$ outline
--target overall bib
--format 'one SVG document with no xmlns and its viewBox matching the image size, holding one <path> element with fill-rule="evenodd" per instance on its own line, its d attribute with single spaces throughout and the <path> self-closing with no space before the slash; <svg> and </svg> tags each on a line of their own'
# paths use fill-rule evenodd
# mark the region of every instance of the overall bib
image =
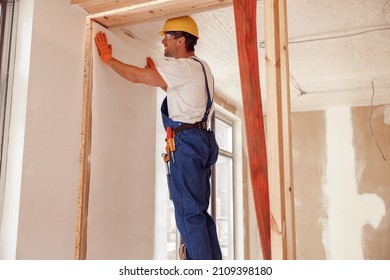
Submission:
<svg viewBox="0 0 390 280">
<path fill-rule="evenodd" d="M 162 104 L 161 109 L 163 124 L 166 129 L 169 125 L 176 133 L 175 138 L 176 150 L 174 153 L 174 161 L 170 159 L 170 174 L 171 195 L 175 211 L 175 216 L 177 227 L 183 239 L 186 246 L 186 258 L 199 260 L 218 259 L 222 259 L 221 251 L 217 235 L 215 222 L 207 211 L 209 206 L 210 196 L 210 186 L 211 166 L 216 163 L 218 156 L 218 146 L 216 142 L 214 133 L 210 130 L 206 130 L 205 126 L 180 130 L 187 125 L 180 122 L 174 121 L 169 117 L 168 110 L 167 98 L 165 98 Z M 212 101 L 208 87 L 206 73 L 203 65 L 199 60 L 193 59 L 199 62 L 202 66 L 206 81 L 207 103 L 206 111 L 201 122 L 203 124 L 207 122 L 208 115 L 212 105 Z"/>
</svg>

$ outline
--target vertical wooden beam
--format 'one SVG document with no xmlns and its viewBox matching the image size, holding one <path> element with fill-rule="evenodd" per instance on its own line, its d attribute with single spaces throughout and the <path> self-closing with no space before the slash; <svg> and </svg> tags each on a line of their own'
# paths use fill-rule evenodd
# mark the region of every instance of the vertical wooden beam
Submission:
<svg viewBox="0 0 390 280">
<path fill-rule="evenodd" d="M 295 227 L 293 173 L 291 135 L 291 119 L 289 76 L 288 49 L 287 14 L 286 0 L 264 0 L 266 69 L 267 111 L 267 137 L 269 173 L 270 195 L 271 227 L 272 255 L 274 259 L 296 259 L 295 240 Z"/>
<path fill-rule="evenodd" d="M 252 186 L 258 226 L 263 255 L 263 259 L 271 259 L 270 228 L 270 219 L 267 170 L 267 162 L 263 114 L 261 97 L 259 69 L 258 63 L 257 26 L 256 16 L 257 0 L 251 0 L 243 1 L 239 0 L 233 0 L 236 30 L 240 75 L 243 103 L 246 129 L 248 152 Z"/>
<path fill-rule="evenodd" d="M 92 29 L 90 17 L 87 17 L 86 28 L 85 56 L 84 67 L 84 87 L 82 111 L 81 140 L 80 153 L 79 170 L 78 193 L 78 200 L 75 249 L 75 259 L 80 260 L 85 260 L 87 251 L 87 224 L 89 199 L 90 177 L 90 171 L 91 165 L 90 161 L 91 149 L 92 112 L 92 33 Z"/>
<path fill-rule="evenodd" d="M 281 15 L 280 20 L 282 44 L 280 48 L 281 50 L 281 75 L 283 83 L 282 84 L 282 112 L 284 112 L 282 116 L 283 130 L 283 154 L 284 176 L 284 189 L 286 213 L 286 227 L 287 249 L 287 259 L 296 259 L 296 242 L 295 219 L 295 214 L 293 170 L 292 141 L 291 112 L 290 87 L 289 59 L 288 40 L 287 0 L 281 0 L 279 6 Z"/>
</svg>

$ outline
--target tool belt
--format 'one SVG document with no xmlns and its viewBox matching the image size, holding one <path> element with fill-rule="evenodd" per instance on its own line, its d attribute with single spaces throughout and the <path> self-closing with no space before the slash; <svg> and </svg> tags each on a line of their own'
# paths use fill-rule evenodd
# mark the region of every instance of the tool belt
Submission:
<svg viewBox="0 0 390 280">
<path fill-rule="evenodd" d="M 207 123 L 204 121 L 200 121 L 193 124 L 185 123 L 182 124 L 174 130 L 174 134 L 176 135 L 182 131 L 188 129 L 200 129 L 207 130 Z"/>
</svg>

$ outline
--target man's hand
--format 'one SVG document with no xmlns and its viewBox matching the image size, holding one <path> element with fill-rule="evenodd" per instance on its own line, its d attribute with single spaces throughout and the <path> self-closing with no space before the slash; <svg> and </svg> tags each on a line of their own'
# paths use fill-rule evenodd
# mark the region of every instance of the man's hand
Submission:
<svg viewBox="0 0 390 280">
<path fill-rule="evenodd" d="M 106 36 L 106 34 L 102 32 L 98 32 L 95 37 L 94 39 L 98 50 L 99 55 L 103 61 L 107 64 L 108 64 L 108 61 L 113 58 L 112 55 L 112 46 L 108 44 Z"/>
</svg>

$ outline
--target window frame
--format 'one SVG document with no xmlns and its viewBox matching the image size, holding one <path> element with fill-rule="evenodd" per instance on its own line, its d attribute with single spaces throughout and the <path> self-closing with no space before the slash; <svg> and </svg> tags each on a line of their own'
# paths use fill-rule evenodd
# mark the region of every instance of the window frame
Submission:
<svg viewBox="0 0 390 280">
<path fill-rule="evenodd" d="M 215 127 L 215 117 L 226 124 L 231 125 L 232 129 L 232 153 L 221 148 L 220 149 L 218 154 L 232 159 L 232 190 L 231 188 L 232 205 L 233 209 L 231 209 L 232 215 L 232 223 L 229 227 L 232 231 L 229 238 L 233 239 L 233 244 L 228 244 L 232 247 L 228 248 L 233 252 L 229 255 L 229 259 L 243 259 L 243 211 L 243 188 L 242 165 L 242 133 L 241 118 L 233 113 L 215 103 L 215 111 L 212 120 L 212 129 L 216 134 Z M 213 169 L 211 185 L 212 190 L 211 203 L 211 210 L 212 216 L 216 219 L 215 207 L 216 179 L 215 180 L 217 166 L 214 164 Z"/>
<path fill-rule="evenodd" d="M 5 182 L 5 171 L 7 163 L 8 139 L 10 115 L 11 99 L 12 87 L 13 71 L 14 67 L 13 63 L 15 55 L 16 41 L 14 38 L 16 31 L 16 21 L 18 5 L 15 0 L 0 0 L 0 7 L 1 11 L 0 18 L 0 85 L 1 83 L 0 92 L 0 225 L 2 217 L 4 200 Z"/>
<path fill-rule="evenodd" d="M 224 149 L 220 146 L 219 149 L 219 158 L 224 157 L 231 160 L 231 164 L 232 172 L 230 180 L 230 189 L 226 191 L 228 191 L 227 197 L 232 197 L 232 202 L 231 200 L 228 206 L 224 205 L 227 209 L 229 213 L 226 218 L 227 220 L 227 230 L 228 228 L 227 237 L 228 242 L 227 246 L 228 253 L 228 259 L 234 259 L 235 257 L 234 243 L 235 238 L 234 227 L 235 213 L 234 209 L 235 207 L 233 199 L 234 197 L 234 168 L 235 164 L 234 149 L 234 139 L 233 135 L 234 131 L 234 122 L 232 121 L 224 115 L 217 112 L 217 113 L 213 115 L 213 130 L 217 135 L 217 126 L 216 124 L 217 120 L 231 127 L 232 132 L 231 136 L 232 148 L 232 152 Z M 211 186 L 212 190 L 211 202 L 212 208 L 212 215 L 214 219 L 217 226 L 217 230 L 221 231 L 218 226 L 218 217 L 216 208 L 217 188 L 217 179 L 218 161 L 213 167 L 213 178 Z M 220 242 L 221 240 L 221 236 L 219 236 Z M 221 249 L 223 249 L 222 246 L 222 241 L 221 244 Z M 228 209 L 231 207 L 233 209 Z"/>
</svg>

